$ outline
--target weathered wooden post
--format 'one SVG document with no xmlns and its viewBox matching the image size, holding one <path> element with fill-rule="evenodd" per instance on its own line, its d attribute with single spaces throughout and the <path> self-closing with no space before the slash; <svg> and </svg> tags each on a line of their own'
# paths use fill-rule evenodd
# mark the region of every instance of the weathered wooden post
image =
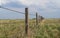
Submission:
<svg viewBox="0 0 60 38">
<path fill-rule="evenodd" d="M 45 18 L 41 16 L 41 21 Z"/>
<path fill-rule="evenodd" d="M 36 12 L 36 25 L 38 25 L 38 14 Z"/>
<path fill-rule="evenodd" d="M 39 24 L 41 21 L 41 16 L 39 14 Z"/>
<path fill-rule="evenodd" d="M 25 33 L 28 34 L 28 8 L 25 8 Z"/>
</svg>

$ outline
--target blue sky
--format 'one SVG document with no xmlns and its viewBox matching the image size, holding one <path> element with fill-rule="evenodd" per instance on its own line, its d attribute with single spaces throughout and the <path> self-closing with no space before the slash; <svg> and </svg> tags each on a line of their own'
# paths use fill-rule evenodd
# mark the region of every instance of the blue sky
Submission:
<svg viewBox="0 0 60 38">
<path fill-rule="evenodd" d="M 60 0 L 0 0 L 0 5 L 4 7 L 18 11 L 25 13 L 24 12 L 26 7 L 30 8 L 29 9 L 29 14 L 36 14 L 34 13 L 38 12 L 38 14 L 46 18 L 60 18 Z M 0 8 L 0 19 L 18 19 L 26 17 L 23 15 L 25 14 L 22 14 L 14 12 Z M 29 15 L 29 18 L 35 18 L 35 16 L 33 16 Z"/>
</svg>

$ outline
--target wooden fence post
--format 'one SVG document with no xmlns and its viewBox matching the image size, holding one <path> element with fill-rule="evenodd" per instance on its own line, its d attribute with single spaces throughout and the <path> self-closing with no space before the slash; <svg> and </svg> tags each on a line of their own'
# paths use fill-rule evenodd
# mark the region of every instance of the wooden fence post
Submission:
<svg viewBox="0 0 60 38">
<path fill-rule="evenodd" d="M 38 25 L 38 14 L 36 12 L 36 25 Z"/>
<path fill-rule="evenodd" d="M 39 14 L 39 24 L 41 20 L 41 16 Z"/>
<path fill-rule="evenodd" d="M 41 22 L 44 18 L 43 15 L 42 17 L 41 15 Z"/>
<path fill-rule="evenodd" d="M 25 33 L 28 34 L 28 8 L 25 8 Z"/>
</svg>

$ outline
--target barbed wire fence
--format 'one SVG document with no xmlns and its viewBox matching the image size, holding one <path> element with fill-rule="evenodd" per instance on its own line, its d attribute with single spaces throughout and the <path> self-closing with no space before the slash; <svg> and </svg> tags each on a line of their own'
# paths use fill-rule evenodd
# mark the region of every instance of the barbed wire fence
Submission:
<svg viewBox="0 0 60 38">
<path fill-rule="evenodd" d="M 28 28 L 29 24 L 29 15 L 35 16 L 36 18 L 35 17 L 36 21 L 36 25 L 37 25 L 41 22 L 39 21 L 42 21 L 43 17 L 39 15 L 38 14 L 36 11 L 36 15 L 32 14 L 29 14 L 28 8 L 25 8 L 25 13 L 18 11 L 7 8 L 6 8 L 2 6 L 0 6 L 0 8 L 11 11 L 22 14 L 26 15 L 25 16 L 25 33 L 28 37 L 28 33 L 29 27 Z"/>
</svg>

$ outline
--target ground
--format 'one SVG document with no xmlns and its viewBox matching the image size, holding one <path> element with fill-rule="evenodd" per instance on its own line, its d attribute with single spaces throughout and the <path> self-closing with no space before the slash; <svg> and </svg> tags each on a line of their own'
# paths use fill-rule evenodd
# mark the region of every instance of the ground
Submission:
<svg viewBox="0 0 60 38">
<path fill-rule="evenodd" d="M 44 20 L 37 25 L 36 26 L 35 20 L 29 20 L 29 36 L 27 37 L 31 38 L 60 38 L 60 19 L 44 19 Z M 27 36 L 26 37 L 25 30 L 25 24 L 24 20 L 20 19 L 22 20 L 17 19 L 19 20 L 0 20 L 0 38 L 26 38 Z"/>
</svg>

